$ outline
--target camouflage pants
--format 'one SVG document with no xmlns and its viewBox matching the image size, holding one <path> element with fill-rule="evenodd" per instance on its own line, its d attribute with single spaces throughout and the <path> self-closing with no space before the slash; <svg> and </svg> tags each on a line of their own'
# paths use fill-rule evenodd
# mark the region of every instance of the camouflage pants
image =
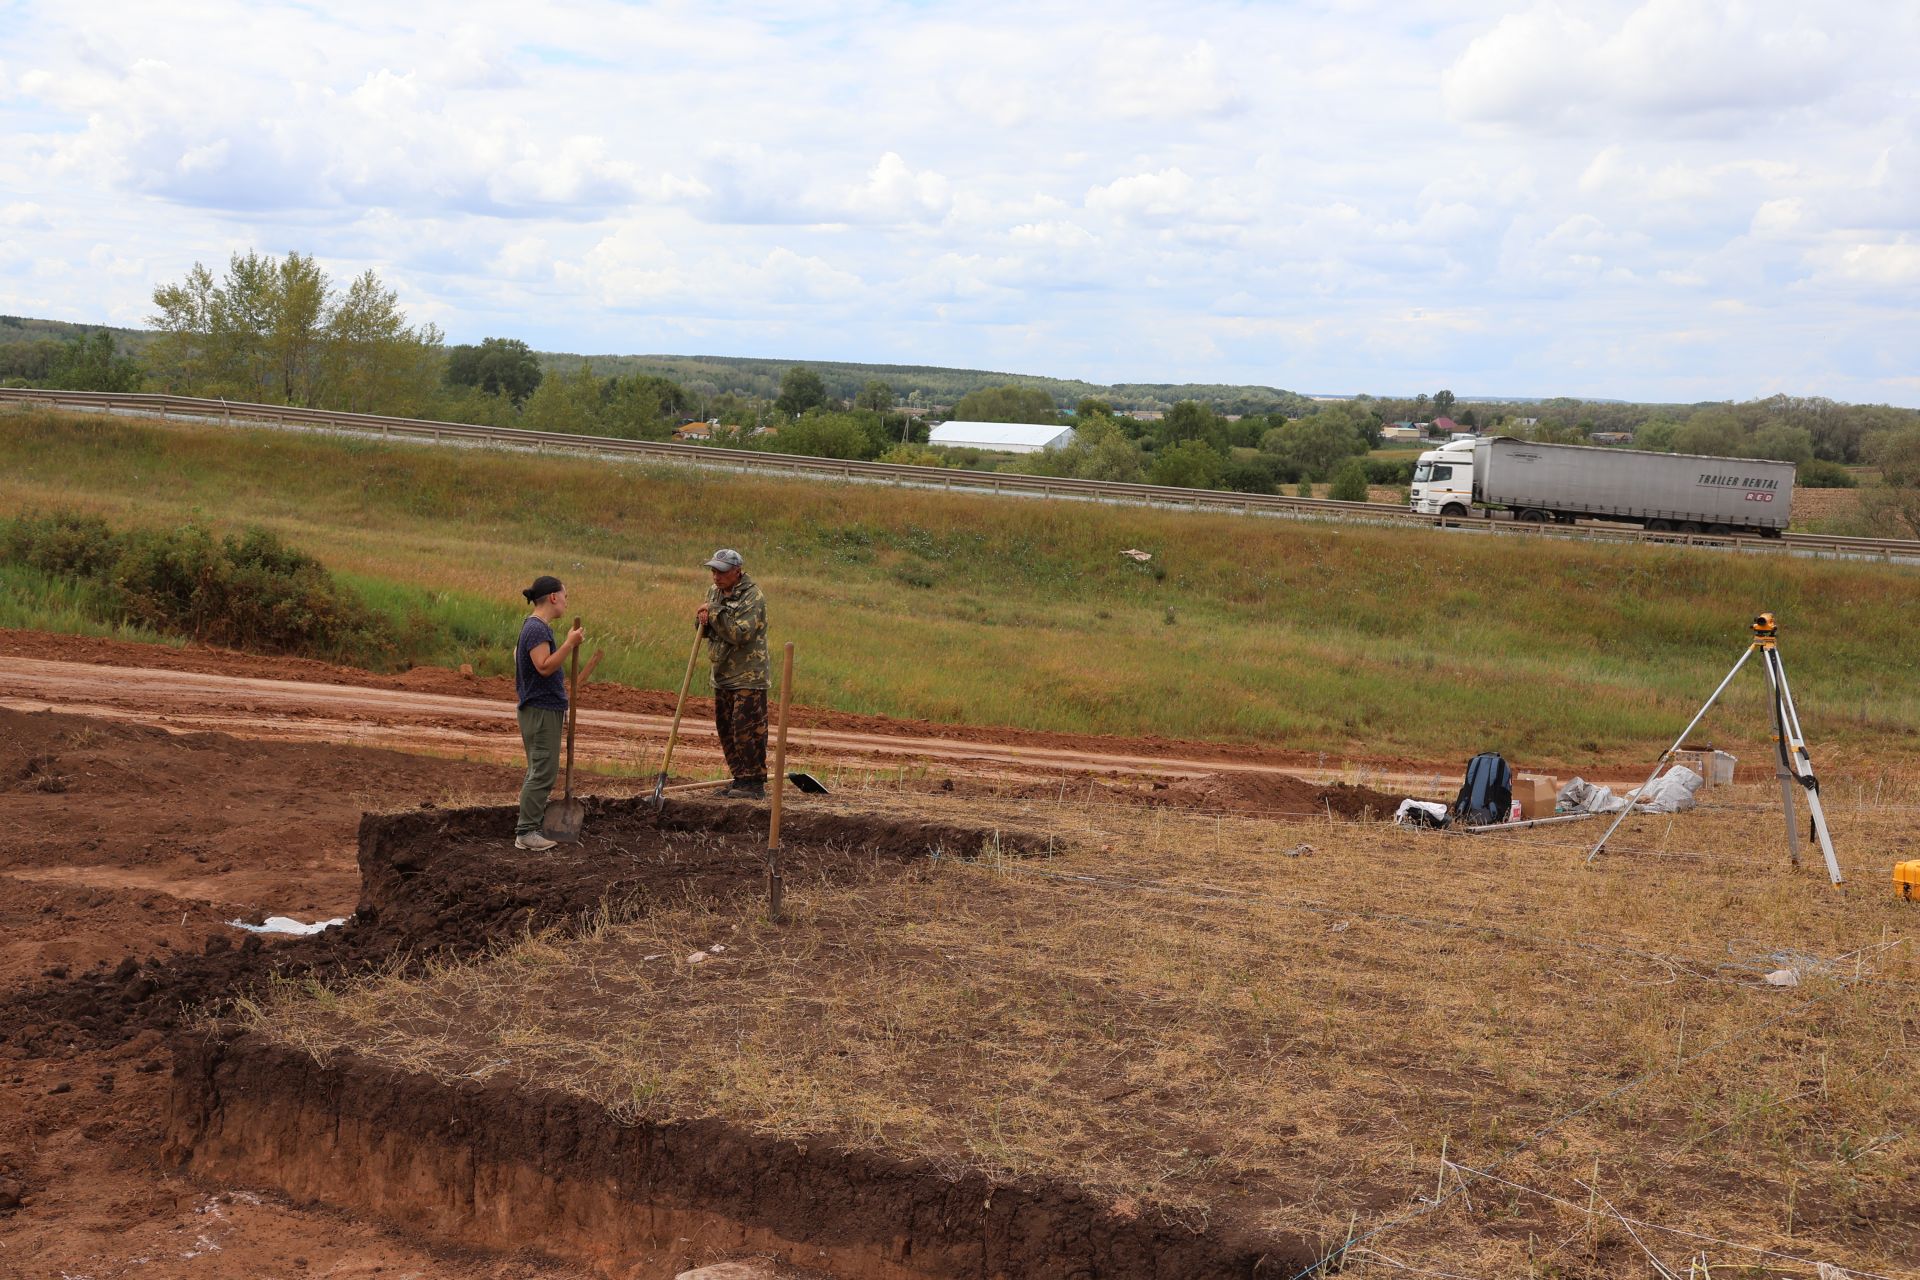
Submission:
<svg viewBox="0 0 1920 1280">
<path fill-rule="evenodd" d="M 764 783 L 767 777 L 768 695 L 766 690 L 720 690 L 715 692 L 715 713 L 717 730 L 725 757 L 734 781 Z"/>
</svg>

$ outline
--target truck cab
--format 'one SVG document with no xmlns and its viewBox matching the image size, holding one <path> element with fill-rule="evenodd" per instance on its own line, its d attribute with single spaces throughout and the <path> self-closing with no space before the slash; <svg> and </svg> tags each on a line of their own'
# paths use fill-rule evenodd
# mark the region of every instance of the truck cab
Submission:
<svg viewBox="0 0 1920 1280">
<path fill-rule="evenodd" d="M 1437 449 L 1423 452 L 1417 460 L 1409 497 L 1410 510 L 1423 514 L 1463 516 L 1469 513 L 1473 504 L 1474 438 L 1450 441 Z"/>
</svg>

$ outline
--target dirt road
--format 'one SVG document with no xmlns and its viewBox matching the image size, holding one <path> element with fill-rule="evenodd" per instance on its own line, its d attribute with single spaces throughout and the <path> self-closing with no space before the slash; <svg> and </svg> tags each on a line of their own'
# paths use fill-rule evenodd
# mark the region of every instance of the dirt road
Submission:
<svg viewBox="0 0 1920 1280">
<path fill-rule="evenodd" d="M 379 746 L 507 763 L 521 753 L 512 704 L 496 682 L 435 673 L 469 693 L 389 685 L 325 683 L 244 673 L 260 660 L 241 658 L 235 672 L 173 669 L 98 661 L 70 661 L 16 655 L 9 660 L 8 689 L 0 705 L 21 711 L 54 710 L 180 729 L 218 731 L 245 738 Z M 1356 779 L 1381 788 L 1436 794 L 1455 785 L 1456 765 L 1395 759 L 1341 766 L 1324 755 L 1196 743 L 1103 738 L 1004 730 L 988 741 L 978 728 L 928 726 L 803 708 L 790 737 L 789 754 L 800 768 L 864 768 L 935 764 L 947 772 L 1041 778 L 1066 772 L 1190 779 L 1223 772 L 1290 775 L 1321 781 Z M 649 706 L 667 695 L 617 686 L 589 687 L 579 717 L 578 751 L 583 766 L 641 774 L 654 767 L 668 731 L 670 715 Z M 719 753 L 704 701 L 682 722 L 683 762 L 692 768 L 718 765 Z"/>
</svg>

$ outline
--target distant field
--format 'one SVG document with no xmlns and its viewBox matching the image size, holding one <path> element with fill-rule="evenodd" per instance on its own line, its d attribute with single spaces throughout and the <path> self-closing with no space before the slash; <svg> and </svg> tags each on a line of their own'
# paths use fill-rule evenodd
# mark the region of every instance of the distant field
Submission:
<svg viewBox="0 0 1920 1280">
<path fill-rule="evenodd" d="M 1916 575 L 1909 569 L 1674 549 L 1525 543 L 1480 536 L 943 493 L 212 427 L 148 424 L 31 410 L 0 414 L 0 504 L 11 511 L 75 507 L 129 522 L 261 523 L 318 557 L 392 613 L 445 623 L 450 634 L 497 635 L 494 644 L 450 643 L 439 659 L 503 671 L 523 584 L 545 570 L 565 577 L 615 680 L 661 688 L 678 683 L 692 611 L 707 578 L 699 563 L 715 546 L 739 546 L 772 602 L 776 638 L 798 642 L 800 701 L 858 712 L 1068 731 L 1257 740 L 1295 748 L 1453 759 L 1487 747 L 1540 763 L 1643 756 L 1670 739 L 1740 653 L 1752 611 L 1781 612 L 1789 663 L 1810 733 L 1912 750 L 1920 708 L 1910 617 Z M 1759 741 L 1765 722 L 1758 676 L 1732 690 L 1721 739 Z M 0 582 L 0 608 L 14 626 L 30 622 L 39 603 Z M 73 625 L 65 604 L 47 609 L 47 626 Z M 1145 566 L 1118 554 L 1129 547 L 1154 554 Z"/>
</svg>

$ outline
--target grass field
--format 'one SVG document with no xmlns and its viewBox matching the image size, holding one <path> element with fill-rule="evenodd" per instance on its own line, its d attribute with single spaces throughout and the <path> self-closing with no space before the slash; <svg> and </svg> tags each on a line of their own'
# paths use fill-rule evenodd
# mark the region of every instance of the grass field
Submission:
<svg viewBox="0 0 1920 1280">
<path fill-rule="evenodd" d="M 657 687 L 676 685 L 711 549 L 738 546 L 770 598 L 775 638 L 798 643 L 797 700 L 846 710 L 1051 730 L 1255 740 L 1296 748 L 1451 759 L 1489 748 L 1535 763 L 1649 755 L 1667 742 L 1741 652 L 1752 612 L 1778 610 L 1801 712 L 1816 743 L 1843 734 L 1862 749 L 1911 749 L 1920 717 L 1919 653 L 1908 634 L 1916 576 L 1906 569 L 1756 555 L 1567 544 L 793 480 L 267 431 L 152 424 L 32 410 L 0 413 L 0 503 L 8 510 L 76 509 L 127 522 L 266 526 L 319 559 L 384 610 L 444 635 L 439 660 L 504 671 L 524 584 L 541 571 L 564 577 L 614 680 Z M 82 610 L 0 577 L 0 613 L 11 625 L 83 626 Z M 1732 689 L 1715 737 L 1749 745 L 1765 734 L 1763 686 L 1757 675 Z M 1118 555 L 1126 547 L 1154 553 L 1146 566 Z"/>
<path fill-rule="evenodd" d="M 711 1117 L 791 1139 L 819 1138 L 1009 1178 L 1056 1177 L 1099 1189 L 1121 1213 L 1169 1210 L 1200 1226 L 1227 1221 L 1353 1247 L 1350 1274 L 1393 1274 L 1385 1259 L 1472 1277 L 1649 1275 L 1645 1252 L 1682 1274 L 1813 1276 L 1813 1261 L 1908 1277 L 1920 1243 L 1911 1082 L 1920 999 L 1910 908 L 1889 894 L 1881 850 L 1909 845 L 1915 792 L 1833 787 L 1827 795 L 1856 879 L 1835 890 L 1814 870 L 1788 872 L 1770 782 L 1711 791 L 1694 814 L 1629 820 L 1593 868 L 1582 857 L 1598 823 L 1473 839 L 1370 824 L 1149 812 L 1071 797 L 1019 802 L 852 790 L 836 805 L 1046 833 L 1048 856 L 929 860 L 868 886 L 789 885 L 790 924 L 771 926 L 756 906 L 661 905 L 644 918 L 527 939 L 489 959 L 316 990 L 294 983 L 246 1009 L 251 1026 L 324 1060 L 349 1051 L 450 1082 L 483 1077 L 590 1097 L 624 1122 Z"/>
</svg>

